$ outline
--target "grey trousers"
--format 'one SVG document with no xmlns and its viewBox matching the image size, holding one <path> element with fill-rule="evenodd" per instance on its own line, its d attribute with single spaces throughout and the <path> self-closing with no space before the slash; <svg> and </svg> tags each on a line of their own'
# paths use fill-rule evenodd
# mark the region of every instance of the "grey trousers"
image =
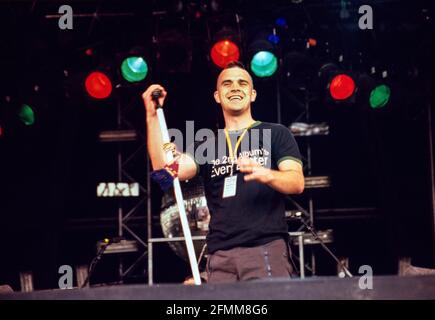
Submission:
<svg viewBox="0 0 435 320">
<path fill-rule="evenodd" d="M 241 281 L 258 279 L 276 277 L 290 277 L 293 271 L 289 260 L 289 249 L 287 244 L 282 238 L 257 247 L 238 247 L 227 250 L 219 250 L 208 256 L 206 269 L 207 273 L 208 283 L 220 283 Z"/>
</svg>

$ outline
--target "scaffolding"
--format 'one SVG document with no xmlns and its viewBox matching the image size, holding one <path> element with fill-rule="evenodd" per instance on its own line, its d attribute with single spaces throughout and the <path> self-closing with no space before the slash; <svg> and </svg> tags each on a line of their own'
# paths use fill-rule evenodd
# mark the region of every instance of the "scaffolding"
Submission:
<svg viewBox="0 0 435 320">
<path fill-rule="evenodd" d="M 125 88 L 120 85 L 117 86 L 117 109 L 116 130 L 104 131 L 99 134 L 99 140 L 103 143 L 115 143 L 117 148 L 117 162 L 116 183 L 136 184 L 139 190 L 137 197 L 133 197 L 125 198 L 118 193 L 117 214 L 117 235 L 105 249 L 103 254 L 115 254 L 119 255 L 118 275 L 121 283 L 132 274 L 146 257 L 148 253 L 147 249 L 148 245 L 145 233 L 146 225 L 150 225 L 150 222 L 143 213 L 143 208 L 146 207 L 147 213 L 151 212 L 151 205 L 149 173 L 151 169 L 146 150 L 145 136 L 129 121 L 128 112 L 136 107 L 134 98 L 132 98 L 125 105 L 122 100 L 123 95 L 121 91 Z M 136 160 L 142 161 L 146 158 L 146 186 L 140 181 L 144 181 L 143 176 L 139 177 L 131 170 L 129 170 L 129 164 Z M 137 257 L 132 264 L 126 264 L 123 255 L 127 253 L 137 253 Z M 127 143 L 136 143 L 133 149 L 128 151 L 124 148 Z M 139 232 L 132 227 L 133 220 L 136 224 L 139 220 Z M 101 248 L 102 243 L 98 243 Z"/>
</svg>

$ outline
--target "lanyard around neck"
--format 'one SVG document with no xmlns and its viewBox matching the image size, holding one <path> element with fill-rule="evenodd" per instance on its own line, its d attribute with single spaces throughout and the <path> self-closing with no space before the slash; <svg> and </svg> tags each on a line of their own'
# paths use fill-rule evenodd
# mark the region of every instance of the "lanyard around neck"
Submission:
<svg viewBox="0 0 435 320">
<path fill-rule="evenodd" d="M 249 129 L 254 125 L 255 121 L 246 128 L 244 130 L 240 137 L 238 139 L 235 146 L 234 151 L 233 150 L 231 140 L 229 136 L 228 130 L 226 128 L 224 129 L 226 137 L 227 144 L 229 151 L 230 158 L 234 161 L 237 160 L 233 157 L 236 156 L 237 156 L 237 151 L 240 144 L 244 136 Z"/>
</svg>

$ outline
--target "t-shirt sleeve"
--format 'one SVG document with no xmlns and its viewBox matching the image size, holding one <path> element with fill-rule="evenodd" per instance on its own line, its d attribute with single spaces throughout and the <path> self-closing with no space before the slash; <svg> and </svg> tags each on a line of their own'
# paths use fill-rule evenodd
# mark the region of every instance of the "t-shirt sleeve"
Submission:
<svg viewBox="0 0 435 320">
<path fill-rule="evenodd" d="M 302 166 L 302 158 L 296 141 L 293 135 L 289 129 L 282 125 L 278 125 L 272 132 L 272 156 L 275 161 L 277 166 L 283 161 L 289 159 L 299 162 Z"/>
</svg>

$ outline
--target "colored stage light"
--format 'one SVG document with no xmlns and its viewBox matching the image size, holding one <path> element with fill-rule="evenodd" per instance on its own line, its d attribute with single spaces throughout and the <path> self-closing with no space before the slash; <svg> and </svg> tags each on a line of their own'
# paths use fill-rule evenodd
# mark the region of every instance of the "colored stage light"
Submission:
<svg viewBox="0 0 435 320">
<path fill-rule="evenodd" d="M 338 100 L 345 100 L 351 97 L 355 91 L 355 81 L 349 76 L 345 74 L 336 74 L 332 79 L 329 86 L 329 90 L 331 95 L 333 99 Z"/>
<path fill-rule="evenodd" d="M 211 50 L 211 56 L 213 63 L 221 68 L 224 68 L 230 62 L 234 61 L 238 61 L 240 57 L 240 52 L 239 48 L 236 43 L 227 39 L 224 39 L 219 41 L 214 44 Z"/>
<path fill-rule="evenodd" d="M 30 106 L 26 104 L 23 104 L 20 108 L 18 115 L 21 121 L 26 125 L 33 125 L 35 121 L 35 117 L 34 112 Z"/>
<path fill-rule="evenodd" d="M 278 35 L 274 34 L 270 34 L 268 37 L 268 41 L 275 45 L 277 45 L 280 41 L 280 39 Z"/>
<path fill-rule="evenodd" d="M 281 17 L 280 17 L 275 20 L 275 24 L 280 27 L 286 27 L 287 25 L 286 19 Z"/>
<path fill-rule="evenodd" d="M 124 79 L 129 82 L 138 82 L 144 80 L 148 73 L 148 66 L 146 62 L 142 57 L 138 56 L 132 56 L 124 59 L 121 65 L 121 73 Z"/>
<path fill-rule="evenodd" d="M 314 47 L 317 46 L 317 40 L 313 38 L 309 38 L 307 42 L 310 47 Z"/>
<path fill-rule="evenodd" d="M 259 51 L 252 58 L 250 66 L 253 73 L 258 77 L 269 77 L 273 75 L 277 70 L 278 64 L 276 56 L 272 53 L 268 51 Z"/>
<path fill-rule="evenodd" d="M 109 78 L 104 73 L 100 72 L 91 72 L 86 79 L 85 84 L 86 90 L 89 95 L 94 98 L 99 99 L 104 99 L 109 97 L 112 91 L 112 84 Z"/>
<path fill-rule="evenodd" d="M 276 72 L 278 68 L 278 59 L 276 55 L 276 43 L 272 42 L 270 36 L 276 35 L 275 30 L 271 33 L 267 28 L 256 33 L 252 38 L 249 44 L 248 51 L 250 62 L 250 68 L 254 75 L 261 78 L 265 78 L 273 76 Z"/>
<path fill-rule="evenodd" d="M 369 99 L 370 107 L 374 109 L 381 108 L 385 106 L 389 101 L 390 100 L 391 92 L 390 88 L 386 85 L 383 84 L 376 87 L 371 91 Z"/>
</svg>

